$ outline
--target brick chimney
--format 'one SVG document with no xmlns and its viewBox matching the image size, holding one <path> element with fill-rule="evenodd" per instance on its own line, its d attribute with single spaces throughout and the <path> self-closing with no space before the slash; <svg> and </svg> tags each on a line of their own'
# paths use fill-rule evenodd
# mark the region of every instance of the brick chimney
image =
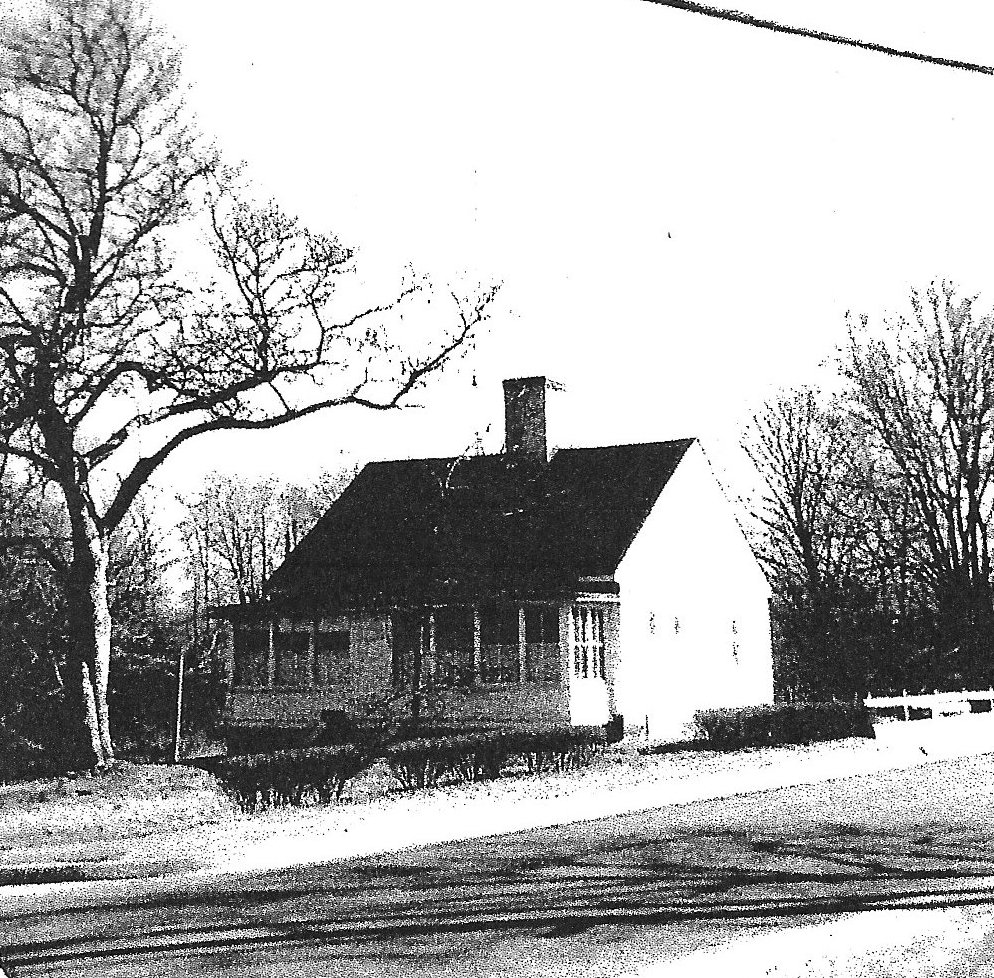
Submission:
<svg viewBox="0 0 994 978">
<path fill-rule="evenodd" d="M 527 459 L 544 463 L 548 461 L 546 429 L 546 377 L 538 376 L 503 380 L 505 407 L 505 450 L 509 458 Z"/>
</svg>

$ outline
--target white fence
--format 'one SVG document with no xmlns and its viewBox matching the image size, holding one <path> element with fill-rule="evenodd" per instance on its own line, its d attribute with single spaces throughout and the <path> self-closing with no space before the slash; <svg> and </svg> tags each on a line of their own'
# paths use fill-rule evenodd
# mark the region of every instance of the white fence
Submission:
<svg viewBox="0 0 994 978">
<path fill-rule="evenodd" d="M 994 709 L 994 687 L 985 690 L 942 692 L 909 695 L 905 690 L 901 696 L 868 696 L 864 701 L 864 705 L 871 710 L 900 708 L 904 719 L 909 720 L 911 709 L 928 709 L 932 717 L 957 715 L 973 712 L 984 712 Z M 986 708 L 981 706 L 979 710 L 971 706 L 971 702 L 988 704 Z"/>
</svg>

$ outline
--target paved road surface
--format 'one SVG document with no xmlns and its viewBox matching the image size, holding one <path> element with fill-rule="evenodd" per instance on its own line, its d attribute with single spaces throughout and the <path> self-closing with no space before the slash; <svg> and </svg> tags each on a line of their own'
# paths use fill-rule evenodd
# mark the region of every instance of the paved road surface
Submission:
<svg viewBox="0 0 994 978">
<path fill-rule="evenodd" d="M 551 974 L 588 977 L 633 972 L 653 961 L 674 960 L 705 947 L 871 912 L 940 908 L 986 920 L 994 893 L 994 757 L 987 756 L 894 772 L 548 829 L 268 874 L 236 877 L 130 900 L 125 885 L 105 889 L 87 906 L 58 907 L 59 902 L 86 903 L 76 895 L 29 912 L 0 904 L 0 961 L 17 975 L 142 976 L 198 975 L 255 976 Z M 973 945 L 961 960 L 987 960 Z"/>
</svg>

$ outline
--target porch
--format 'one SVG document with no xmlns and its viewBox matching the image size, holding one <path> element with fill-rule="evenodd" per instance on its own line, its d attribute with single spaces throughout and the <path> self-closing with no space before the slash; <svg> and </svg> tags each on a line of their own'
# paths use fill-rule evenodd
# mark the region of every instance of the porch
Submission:
<svg viewBox="0 0 994 978">
<path fill-rule="evenodd" d="M 611 679 L 617 633 L 617 600 L 599 599 L 566 603 L 533 601 L 438 606 L 425 610 L 395 611 L 391 616 L 392 679 L 395 685 L 432 685 L 453 690 L 454 719 L 466 721 L 561 722 L 580 724 L 604 724 L 614 715 Z"/>
<path fill-rule="evenodd" d="M 234 622 L 231 651 L 232 695 L 227 706 L 230 721 L 284 724 L 311 724 L 323 710 L 346 710 L 365 697 L 412 685 L 448 690 L 451 718 L 458 723 L 551 723 L 604 724 L 613 716 L 613 664 L 616 659 L 617 599 L 564 602 L 524 601 L 450 605 L 394 610 L 384 615 L 346 615 L 318 620 L 277 617 Z"/>
</svg>

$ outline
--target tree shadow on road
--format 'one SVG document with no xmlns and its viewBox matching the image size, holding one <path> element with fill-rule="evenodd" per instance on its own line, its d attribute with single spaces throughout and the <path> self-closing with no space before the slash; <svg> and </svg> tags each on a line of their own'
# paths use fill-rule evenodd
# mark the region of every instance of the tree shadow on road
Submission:
<svg viewBox="0 0 994 978">
<path fill-rule="evenodd" d="M 842 830 L 805 837 L 737 832 L 687 832 L 647 839 L 631 835 L 539 856 L 528 851 L 527 840 L 469 843 L 256 876 L 207 893 L 188 893 L 63 912 L 0 917 L 14 939 L 0 955 L 16 972 L 89 973 L 169 973 L 168 961 L 178 974 L 233 971 L 246 962 L 306 951 L 328 963 L 405 956 L 415 947 L 443 956 L 506 939 L 564 940 L 605 928 L 637 935 L 640 930 L 711 926 L 732 923 L 780 926 L 838 914 L 900 908 L 972 907 L 994 905 L 994 851 L 980 834 L 933 833 L 923 837 L 920 830 L 906 833 L 850 833 Z"/>
</svg>

